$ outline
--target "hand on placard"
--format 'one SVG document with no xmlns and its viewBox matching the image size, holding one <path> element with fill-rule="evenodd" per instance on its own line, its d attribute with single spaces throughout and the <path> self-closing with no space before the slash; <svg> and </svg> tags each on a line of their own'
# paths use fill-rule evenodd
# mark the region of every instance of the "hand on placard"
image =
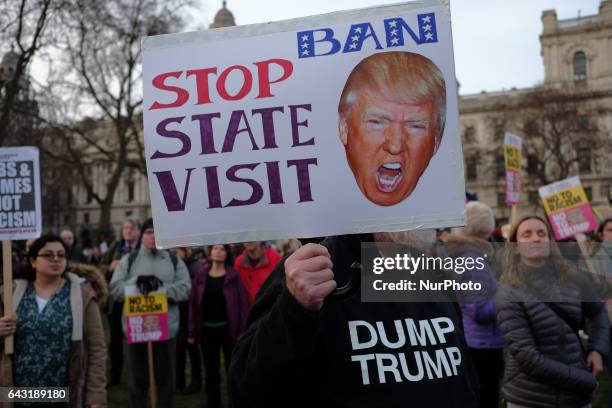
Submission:
<svg viewBox="0 0 612 408">
<path fill-rule="evenodd" d="M 319 311 L 323 304 L 325 297 L 335 290 L 337 285 L 332 270 L 332 263 L 330 255 L 326 247 L 318 244 L 310 243 L 298 249 L 290 256 L 286 259 L 285 264 L 286 283 L 289 291 L 300 304 L 308 310 L 315 311 Z"/>
</svg>

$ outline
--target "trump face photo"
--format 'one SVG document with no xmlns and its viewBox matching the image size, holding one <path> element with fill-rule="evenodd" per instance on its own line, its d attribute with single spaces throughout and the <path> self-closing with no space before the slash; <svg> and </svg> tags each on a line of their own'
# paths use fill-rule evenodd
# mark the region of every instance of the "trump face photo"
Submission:
<svg viewBox="0 0 612 408">
<path fill-rule="evenodd" d="M 348 77 L 339 101 L 339 137 L 345 149 L 347 161 L 359 189 L 368 200 L 380 206 L 390 206 L 402 202 L 413 192 L 430 161 L 440 145 L 445 125 L 446 107 L 446 88 L 442 73 L 432 61 L 421 55 L 409 52 L 381 52 L 363 59 L 353 70 Z"/>
</svg>

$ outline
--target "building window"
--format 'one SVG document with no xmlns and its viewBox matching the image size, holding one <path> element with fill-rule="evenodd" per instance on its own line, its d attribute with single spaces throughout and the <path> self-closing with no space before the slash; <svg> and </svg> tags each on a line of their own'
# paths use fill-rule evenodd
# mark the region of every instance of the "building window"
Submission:
<svg viewBox="0 0 612 408">
<path fill-rule="evenodd" d="M 529 175 L 533 175 L 537 174 L 538 168 L 538 160 L 536 155 L 532 154 L 528 154 L 527 157 L 527 172 Z"/>
<path fill-rule="evenodd" d="M 577 156 L 579 168 L 579 173 L 590 173 L 591 171 L 592 153 L 590 148 L 579 148 L 577 152 Z"/>
<path fill-rule="evenodd" d="M 126 210 L 125 215 L 126 218 L 132 216 L 133 212 L 134 211 L 127 211 Z"/>
<path fill-rule="evenodd" d="M 464 137 L 465 142 L 473 142 L 475 141 L 476 131 L 475 127 L 473 126 L 467 126 L 465 130 Z"/>
<path fill-rule="evenodd" d="M 127 193 L 128 197 L 127 198 L 127 202 L 133 202 L 135 197 L 135 183 L 133 180 L 129 180 L 127 183 Z"/>
<path fill-rule="evenodd" d="M 496 176 L 501 177 L 505 176 L 505 167 L 504 156 L 498 155 L 496 159 Z"/>
<path fill-rule="evenodd" d="M 92 202 L 93 198 L 93 196 L 90 190 L 87 190 L 86 193 L 86 204 L 90 204 Z"/>
<path fill-rule="evenodd" d="M 600 196 L 605 200 L 611 200 L 612 198 L 610 195 L 610 185 L 606 184 L 600 186 Z"/>
<path fill-rule="evenodd" d="M 574 54 L 573 61 L 573 77 L 575 81 L 585 80 L 587 76 L 587 61 L 585 53 L 581 51 L 579 51 Z"/>
<path fill-rule="evenodd" d="M 536 122 L 532 120 L 530 120 L 525 123 L 524 128 L 525 134 L 528 136 L 532 136 L 537 134 L 538 132 L 538 126 Z"/>
<path fill-rule="evenodd" d="M 589 129 L 589 120 L 588 116 L 584 115 L 578 115 L 576 119 L 576 125 L 579 131 L 580 130 L 585 131 Z"/>
<path fill-rule="evenodd" d="M 505 124 L 502 122 L 497 122 L 495 125 L 495 129 L 494 130 L 496 139 L 497 138 L 503 138 L 505 133 Z"/>
<path fill-rule="evenodd" d="M 471 159 L 467 161 L 466 166 L 467 179 L 470 180 L 476 180 L 477 178 L 477 164 L 475 159 Z"/>
<path fill-rule="evenodd" d="M 83 219 L 85 224 L 88 224 L 90 221 L 90 214 L 87 212 L 86 211 L 83 215 Z"/>
<path fill-rule="evenodd" d="M 592 188 L 593 187 L 584 187 L 584 190 L 588 200 L 591 202 L 593 201 Z"/>
<path fill-rule="evenodd" d="M 534 205 L 538 205 L 540 200 L 540 199 L 538 191 L 534 190 L 532 190 L 528 192 L 528 200 L 529 204 Z"/>
<path fill-rule="evenodd" d="M 505 203 L 505 193 L 503 192 L 498 192 L 497 195 L 497 205 L 500 206 L 504 205 Z"/>
<path fill-rule="evenodd" d="M 70 224 L 70 215 L 64 215 L 64 222 L 63 224 L 67 226 L 68 225 Z"/>
</svg>

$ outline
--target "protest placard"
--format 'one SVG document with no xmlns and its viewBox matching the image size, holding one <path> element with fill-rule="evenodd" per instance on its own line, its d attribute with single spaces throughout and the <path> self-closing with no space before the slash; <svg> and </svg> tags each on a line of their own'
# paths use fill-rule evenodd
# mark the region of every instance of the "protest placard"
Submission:
<svg viewBox="0 0 612 408">
<path fill-rule="evenodd" d="M 539 193 L 541 197 L 547 214 L 557 240 L 568 238 L 591 231 L 597 228 L 597 222 L 591 208 L 579 178 L 576 176 L 544 186 L 539 189 Z"/>
<path fill-rule="evenodd" d="M 519 137 L 509 132 L 506 132 L 504 138 L 504 151 L 505 173 L 505 200 L 508 205 L 516 205 L 520 203 L 520 195 L 521 191 L 520 182 L 520 175 L 522 155 L 522 139 Z"/>
<path fill-rule="evenodd" d="M 168 304 L 167 295 L 164 288 L 146 295 L 141 294 L 135 286 L 131 285 L 126 287 L 124 305 L 124 311 L 126 322 L 126 336 L 128 344 L 138 343 L 163 341 L 169 339 L 168 310 Z"/>
<path fill-rule="evenodd" d="M 457 92 L 448 1 L 434 0 L 371 8 L 279 22 L 152 37 L 143 40 L 144 136 L 152 210 L 156 231 L 156 242 L 159 247 L 193 245 L 439 227 L 464 225 L 465 219 L 463 164 L 458 117 Z"/>
<path fill-rule="evenodd" d="M 8 147 L 0 149 L 0 240 L 19 240 L 36 238 L 40 235 L 42 230 L 40 188 L 39 153 L 36 147 Z"/>
</svg>

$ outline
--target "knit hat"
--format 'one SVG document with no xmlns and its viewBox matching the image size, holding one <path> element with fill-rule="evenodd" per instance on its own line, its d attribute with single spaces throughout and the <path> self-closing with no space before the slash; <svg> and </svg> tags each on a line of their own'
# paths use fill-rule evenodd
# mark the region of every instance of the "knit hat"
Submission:
<svg viewBox="0 0 612 408">
<path fill-rule="evenodd" d="M 141 239 L 142 241 L 142 236 L 146 230 L 150 228 L 154 228 L 153 220 L 152 218 L 148 218 L 143 224 L 141 230 Z"/>
</svg>

